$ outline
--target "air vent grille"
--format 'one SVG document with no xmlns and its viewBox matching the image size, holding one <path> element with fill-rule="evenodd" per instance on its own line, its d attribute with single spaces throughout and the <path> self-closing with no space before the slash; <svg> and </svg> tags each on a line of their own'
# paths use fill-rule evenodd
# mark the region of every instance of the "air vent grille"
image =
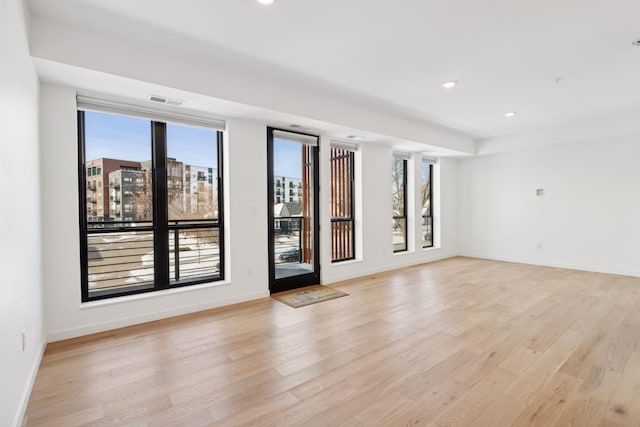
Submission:
<svg viewBox="0 0 640 427">
<path fill-rule="evenodd" d="M 149 100 L 154 102 L 175 106 L 179 106 L 183 105 L 184 101 L 159 96 L 155 95 L 149 95 Z"/>
</svg>

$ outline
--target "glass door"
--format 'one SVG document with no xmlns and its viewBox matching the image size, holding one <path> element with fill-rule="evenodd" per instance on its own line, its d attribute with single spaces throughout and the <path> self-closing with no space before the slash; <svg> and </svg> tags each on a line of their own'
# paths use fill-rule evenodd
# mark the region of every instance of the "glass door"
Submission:
<svg viewBox="0 0 640 427">
<path fill-rule="evenodd" d="M 318 202 L 318 137 L 274 128 L 268 128 L 267 142 L 268 147 L 269 241 L 270 291 L 274 293 L 319 283 Z"/>
</svg>

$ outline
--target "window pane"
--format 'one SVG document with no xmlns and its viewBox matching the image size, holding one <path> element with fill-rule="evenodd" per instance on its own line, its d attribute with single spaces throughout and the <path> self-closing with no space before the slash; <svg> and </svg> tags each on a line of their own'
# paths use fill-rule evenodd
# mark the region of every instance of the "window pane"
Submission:
<svg viewBox="0 0 640 427">
<path fill-rule="evenodd" d="M 117 227 L 134 225 L 133 222 L 152 221 L 153 215 L 150 170 L 151 149 L 150 130 L 150 122 L 135 118 L 92 112 L 85 112 L 85 159 L 88 171 L 87 182 L 86 201 L 88 228 L 103 228 L 114 222 L 118 222 Z M 131 215 L 127 215 L 126 222 L 123 210 L 124 205 L 130 206 Z"/>
<path fill-rule="evenodd" d="M 395 216 L 405 216 L 404 196 L 405 188 L 404 189 L 405 177 L 405 160 L 398 158 L 394 156 L 392 164 L 392 192 L 393 214 Z"/>
<path fill-rule="evenodd" d="M 407 250 L 406 233 L 406 228 L 407 222 L 406 218 L 398 218 L 393 220 L 393 231 L 392 235 L 393 247 L 393 251 L 395 252 Z"/>
<path fill-rule="evenodd" d="M 431 183 L 432 171 L 432 165 L 423 159 L 421 170 L 421 192 L 422 214 L 422 239 L 423 247 L 429 247 L 433 246 L 433 224 L 432 201 L 432 187 Z"/>
<path fill-rule="evenodd" d="M 393 250 L 396 252 L 407 250 L 407 223 L 406 208 L 405 204 L 406 200 L 406 171 L 407 161 L 394 155 L 392 158 L 392 207 L 393 211 L 392 234 Z"/>
<path fill-rule="evenodd" d="M 332 261 L 338 261 L 354 259 L 355 257 L 355 249 L 353 246 L 353 221 L 340 221 L 331 223 L 332 245 Z"/>
<path fill-rule="evenodd" d="M 184 229 L 176 228 L 169 231 L 169 244 L 170 276 L 172 282 L 180 280 L 216 275 L 220 275 L 220 237 L 219 228 L 213 228 Z M 176 266 L 176 253 L 178 261 Z"/>
<path fill-rule="evenodd" d="M 87 237 L 88 249 L 88 288 L 90 297 L 141 289 L 153 288 L 154 278 L 153 231 L 138 231 L 126 232 L 91 234 Z"/>
<path fill-rule="evenodd" d="M 220 274 L 220 237 L 219 228 L 203 224 L 215 224 L 219 218 L 218 195 L 218 131 L 208 130 L 172 124 L 167 124 L 167 194 L 168 198 L 170 279 L 172 283 L 187 279 L 196 279 Z M 189 228 L 198 223 L 203 227 Z"/>
<path fill-rule="evenodd" d="M 86 179 L 87 243 L 87 256 L 88 292 L 90 297 L 94 297 L 136 290 L 152 288 L 154 280 L 154 241 L 153 232 L 149 230 L 134 230 L 134 227 L 151 226 L 153 215 L 151 185 L 150 177 L 144 165 L 151 157 L 150 122 L 135 118 L 85 111 L 85 161 L 88 173 Z M 122 227 L 131 227 L 131 231 L 121 231 Z"/>
<path fill-rule="evenodd" d="M 168 212 L 170 221 L 201 220 L 215 220 L 219 219 L 218 204 L 218 132 L 214 130 L 207 130 L 171 124 L 167 124 L 167 166 Z"/>
<path fill-rule="evenodd" d="M 275 271 L 276 278 L 291 277 L 296 275 L 305 274 L 313 271 L 314 258 L 314 227 L 313 160 L 314 152 L 311 146 L 288 140 L 275 138 L 273 143 L 274 157 L 274 197 L 273 201 L 274 207 L 274 257 L 276 266 Z"/>
<path fill-rule="evenodd" d="M 352 187 L 353 157 L 353 152 L 347 150 L 335 148 L 331 148 L 331 187 L 330 191 L 331 201 L 330 205 L 331 211 L 331 216 L 332 262 L 355 259 L 355 251 L 353 239 L 354 234 L 353 201 Z"/>
</svg>

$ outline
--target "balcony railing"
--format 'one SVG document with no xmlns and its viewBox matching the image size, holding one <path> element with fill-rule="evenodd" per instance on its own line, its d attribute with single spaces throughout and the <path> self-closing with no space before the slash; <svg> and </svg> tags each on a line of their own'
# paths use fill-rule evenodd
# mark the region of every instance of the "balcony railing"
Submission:
<svg viewBox="0 0 640 427">
<path fill-rule="evenodd" d="M 89 294 L 98 295 L 154 286 L 154 233 L 151 221 L 90 221 L 87 239 L 88 251 Z M 171 284 L 176 285 L 186 281 L 220 277 L 221 266 L 220 251 L 220 228 L 218 223 L 210 220 L 203 221 L 172 221 L 169 227 L 170 270 Z"/>
<path fill-rule="evenodd" d="M 274 256 L 276 264 L 295 263 L 310 263 L 312 260 L 312 247 L 313 243 L 310 237 L 312 220 L 310 217 L 274 217 Z M 307 234 L 307 238 L 305 238 L 305 229 Z"/>
<path fill-rule="evenodd" d="M 137 287 L 152 284 L 154 279 L 153 230 L 146 230 L 122 231 L 114 230 L 107 233 L 103 231 L 88 235 L 87 239 L 88 251 L 88 285 L 90 293 L 95 294 L 132 287 Z"/>
</svg>

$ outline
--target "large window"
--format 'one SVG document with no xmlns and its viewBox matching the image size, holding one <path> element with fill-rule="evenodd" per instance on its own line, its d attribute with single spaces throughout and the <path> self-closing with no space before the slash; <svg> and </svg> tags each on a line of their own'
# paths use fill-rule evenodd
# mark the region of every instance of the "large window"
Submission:
<svg viewBox="0 0 640 427">
<path fill-rule="evenodd" d="M 354 182 L 354 150 L 332 145 L 331 150 L 331 228 L 332 262 L 337 262 L 354 259 L 355 255 Z"/>
<path fill-rule="evenodd" d="M 392 235 L 394 252 L 400 252 L 407 251 L 407 212 L 406 208 L 407 204 L 407 196 L 406 192 L 407 184 L 407 159 L 404 155 L 394 154 L 392 158 L 392 183 L 393 231 Z"/>
<path fill-rule="evenodd" d="M 219 280 L 224 277 L 222 186 L 222 133 L 216 130 L 148 120 L 122 115 L 78 109 L 80 190 L 82 289 L 82 300 L 86 301 Z"/>
<path fill-rule="evenodd" d="M 434 238 L 433 231 L 433 208 L 434 210 L 432 193 L 433 189 L 433 165 L 431 160 L 426 159 L 422 159 L 421 166 L 421 196 L 422 218 L 422 242 L 423 248 L 433 247 Z"/>
<path fill-rule="evenodd" d="M 433 248 L 433 165 L 433 161 L 429 159 L 422 159 L 421 172 L 421 183 L 420 194 L 422 210 L 422 248 Z"/>
</svg>

